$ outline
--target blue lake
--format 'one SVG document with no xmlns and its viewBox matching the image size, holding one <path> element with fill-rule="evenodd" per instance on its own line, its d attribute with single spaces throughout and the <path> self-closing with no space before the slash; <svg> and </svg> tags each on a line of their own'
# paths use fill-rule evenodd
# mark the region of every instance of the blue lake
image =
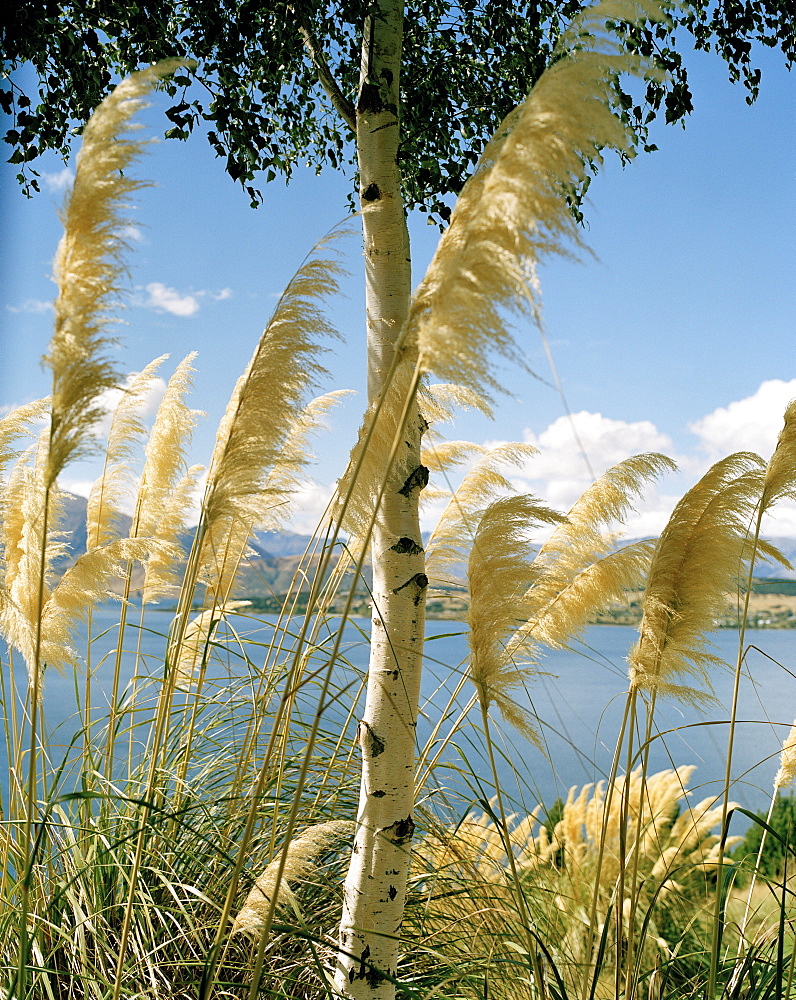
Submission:
<svg viewBox="0 0 796 1000">
<path fill-rule="evenodd" d="M 535 747 L 500 719 L 496 712 L 493 737 L 498 753 L 501 785 L 524 812 L 541 802 L 549 805 L 571 787 L 602 779 L 610 768 L 623 711 L 627 679 L 625 658 L 636 637 L 635 629 L 617 626 L 592 626 L 571 650 L 548 652 L 518 700 L 535 714 L 545 750 Z M 747 631 L 747 650 L 733 760 L 733 798 L 749 809 L 766 808 L 782 742 L 796 715 L 796 631 Z M 706 701 L 702 711 L 663 700 L 655 713 L 658 731 L 675 730 L 652 744 L 651 770 L 693 763 L 698 766 L 691 783 L 694 801 L 718 792 L 723 777 L 726 757 L 732 674 L 729 668 L 712 674 L 717 703 Z M 424 745 L 448 705 L 447 721 L 437 731 L 438 740 L 447 736 L 451 723 L 473 692 L 468 682 L 454 705 L 448 703 L 466 665 L 467 643 L 463 627 L 449 620 L 428 623 L 421 717 L 418 729 L 419 745 Z M 490 778 L 479 730 L 480 714 L 476 708 L 443 750 L 434 783 L 464 799 L 490 796 Z M 125 633 L 122 686 L 138 674 L 138 704 L 145 706 L 143 690 L 157 686 L 145 676 L 159 677 L 170 615 L 150 611 L 143 631 L 131 626 Z M 324 713 L 330 729 L 345 718 L 360 687 L 367 663 L 366 620 L 347 625 L 333 677 L 344 692 Z M 74 711 L 85 682 L 83 673 L 65 678 L 49 670 L 45 683 L 44 708 L 53 759 L 64 753 L 75 731 Z M 118 606 L 107 606 L 94 614 L 91 652 L 93 701 L 98 707 L 110 690 L 117 636 Z M 240 687 L 239 678 L 246 673 L 237 638 L 227 643 L 211 671 L 209 692 L 216 698 Z M 257 621 L 242 615 L 232 617 L 236 633 L 244 642 L 250 663 L 248 674 L 255 672 L 273 635 L 272 615 Z M 711 636 L 719 656 L 734 664 L 738 651 L 738 636 L 724 629 Z M 328 644 L 319 643 L 318 664 L 328 662 Z M 8 788 L 4 746 L 2 792 Z M 7 679 L 7 654 L 2 650 L 3 668 Z"/>
</svg>

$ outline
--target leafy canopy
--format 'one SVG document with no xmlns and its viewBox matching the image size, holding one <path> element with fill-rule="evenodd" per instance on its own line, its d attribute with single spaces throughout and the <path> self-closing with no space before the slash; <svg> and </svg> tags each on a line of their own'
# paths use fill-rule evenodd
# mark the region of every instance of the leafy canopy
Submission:
<svg viewBox="0 0 796 1000">
<path fill-rule="evenodd" d="M 46 149 L 68 156 L 70 141 L 119 76 L 171 55 L 196 59 L 196 71 L 179 73 L 164 85 L 173 99 L 167 136 L 184 139 L 200 128 L 233 178 L 244 186 L 254 205 L 263 200 L 257 184 L 291 172 L 302 161 L 320 170 L 328 164 L 355 175 L 351 127 L 359 77 L 361 32 L 369 0 L 320 3 L 315 0 L 215 0 L 55 3 L 18 0 L 0 29 L 4 72 L 0 103 L 13 124 L 4 137 L 26 194 L 39 189 L 33 163 Z M 580 0 L 521 2 L 514 0 L 418 0 L 407 5 L 402 70 L 402 143 L 400 155 L 407 205 L 429 213 L 436 222 L 449 218 L 445 195 L 458 194 L 490 135 L 510 110 L 521 102 L 550 60 L 559 35 L 586 4 Z M 730 77 L 745 86 L 749 103 L 757 96 L 761 76 L 751 60 L 754 42 L 781 49 L 790 67 L 796 51 L 796 28 L 791 6 L 781 0 L 694 0 L 686 7 L 672 10 L 670 24 L 618 25 L 625 48 L 651 58 L 669 74 L 665 81 L 649 81 L 639 96 L 623 95 L 622 104 L 641 147 L 648 150 L 646 126 L 661 112 L 669 123 L 680 121 L 692 110 L 692 97 L 681 55 L 689 33 L 696 48 L 717 51 L 728 64 Z M 334 111 L 318 79 L 321 65 L 338 97 Z M 35 95 L 22 68 L 28 64 L 36 71 Z"/>
</svg>

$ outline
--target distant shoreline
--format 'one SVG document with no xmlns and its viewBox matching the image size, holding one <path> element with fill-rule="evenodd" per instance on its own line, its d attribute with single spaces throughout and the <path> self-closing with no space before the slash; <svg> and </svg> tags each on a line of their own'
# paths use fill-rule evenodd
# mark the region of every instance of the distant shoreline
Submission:
<svg viewBox="0 0 796 1000">
<path fill-rule="evenodd" d="M 778 603 L 769 607 L 757 605 L 750 613 L 746 628 L 760 631 L 775 630 L 796 630 L 796 598 L 792 598 L 794 607 L 785 606 L 784 610 Z M 614 627 L 618 626 L 637 627 L 641 620 L 641 607 L 625 606 L 600 613 L 589 625 Z M 282 608 L 277 605 L 276 599 L 264 599 L 257 597 L 237 596 L 235 600 L 248 600 L 252 605 L 248 608 L 240 608 L 237 613 L 245 614 L 249 611 L 255 614 L 281 614 Z M 451 621 L 462 625 L 466 624 L 459 608 L 456 612 L 436 608 L 426 610 L 426 619 L 433 621 Z M 735 616 L 728 615 L 713 623 L 716 630 L 738 629 L 741 621 Z M 368 607 L 359 605 L 349 612 L 349 618 L 368 621 L 371 616 Z M 167 614 L 176 614 L 176 606 L 153 606 L 149 610 Z M 306 611 L 306 604 L 300 601 L 295 608 L 295 613 L 302 614 Z M 343 608 L 330 608 L 330 615 L 340 614 Z M 191 609 L 195 614 L 204 609 L 199 605 Z"/>
</svg>

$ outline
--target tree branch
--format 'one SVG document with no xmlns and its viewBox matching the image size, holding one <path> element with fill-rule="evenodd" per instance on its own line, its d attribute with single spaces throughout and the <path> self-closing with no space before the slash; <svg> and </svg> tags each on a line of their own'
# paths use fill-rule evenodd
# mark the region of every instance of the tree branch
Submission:
<svg viewBox="0 0 796 1000">
<path fill-rule="evenodd" d="M 330 70 L 323 52 L 317 44 L 308 20 L 300 11 L 293 7 L 292 9 L 296 17 L 299 31 L 304 45 L 318 74 L 318 79 L 334 108 L 352 131 L 356 133 L 356 121 L 354 105 L 346 99 Z"/>
</svg>

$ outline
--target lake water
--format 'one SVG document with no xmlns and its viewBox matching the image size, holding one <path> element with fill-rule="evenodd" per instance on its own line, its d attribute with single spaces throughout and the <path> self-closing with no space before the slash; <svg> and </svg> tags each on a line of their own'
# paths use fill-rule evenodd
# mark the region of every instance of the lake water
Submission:
<svg viewBox="0 0 796 1000">
<path fill-rule="evenodd" d="M 636 637 L 635 629 L 617 626 L 592 626 L 572 649 L 546 653 L 540 667 L 543 673 L 529 681 L 522 701 L 537 717 L 545 751 L 530 744 L 495 715 L 494 739 L 498 750 L 501 785 L 524 811 L 566 795 L 568 787 L 601 780 L 609 770 L 622 715 L 627 679 L 625 658 Z M 796 714 L 796 631 L 748 631 L 747 650 L 733 760 L 733 798 L 749 809 L 765 809 L 783 740 Z M 702 711 L 663 701 L 655 714 L 659 730 L 677 730 L 652 744 L 651 770 L 687 764 L 698 765 L 691 783 L 695 801 L 718 791 L 724 772 L 732 675 L 729 669 L 712 676 L 718 704 L 706 702 Z M 463 627 L 447 620 L 428 623 L 419 742 L 424 744 L 449 700 L 466 663 L 467 645 Z M 477 727 L 481 715 L 477 709 L 445 750 L 435 773 L 436 782 L 467 798 L 489 797 L 491 780 Z M 44 707 L 54 757 L 68 743 L 76 728 L 73 716 L 83 677 L 64 677 L 50 671 L 45 684 Z M 335 667 L 335 680 L 349 692 L 327 710 L 331 724 L 344 716 L 367 666 L 366 621 L 349 623 L 342 646 L 346 662 Z M 108 606 L 95 613 L 91 657 L 94 668 L 93 699 L 98 703 L 110 688 L 113 656 L 117 641 L 118 606 Z M 139 670 L 157 677 L 162 665 L 165 632 L 171 620 L 167 613 L 150 613 L 140 637 Z M 272 635 L 273 616 L 263 616 L 262 621 L 234 615 L 235 630 L 246 640 L 249 659 L 256 665 Z M 217 693 L 233 686 L 242 662 L 235 642 L 213 668 L 212 682 Z M 738 634 L 724 629 L 711 636 L 719 656 L 734 664 L 737 654 Z M 135 673 L 136 656 L 131 651 L 124 655 L 123 684 Z M 132 650 L 139 640 L 139 629 L 130 627 L 125 636 L 125 646 Z M 459 698 L 458 707 L 468 700 L 473 688 L 468 684 Z M 7 768 L 3 759 L 3 792 L 7 790 Z M 7 672 L 7 655 L 2 650 L 3 668 Z M 438 734 L 442 738 L 449 732 L 444 724 Z"/>
</svg>

